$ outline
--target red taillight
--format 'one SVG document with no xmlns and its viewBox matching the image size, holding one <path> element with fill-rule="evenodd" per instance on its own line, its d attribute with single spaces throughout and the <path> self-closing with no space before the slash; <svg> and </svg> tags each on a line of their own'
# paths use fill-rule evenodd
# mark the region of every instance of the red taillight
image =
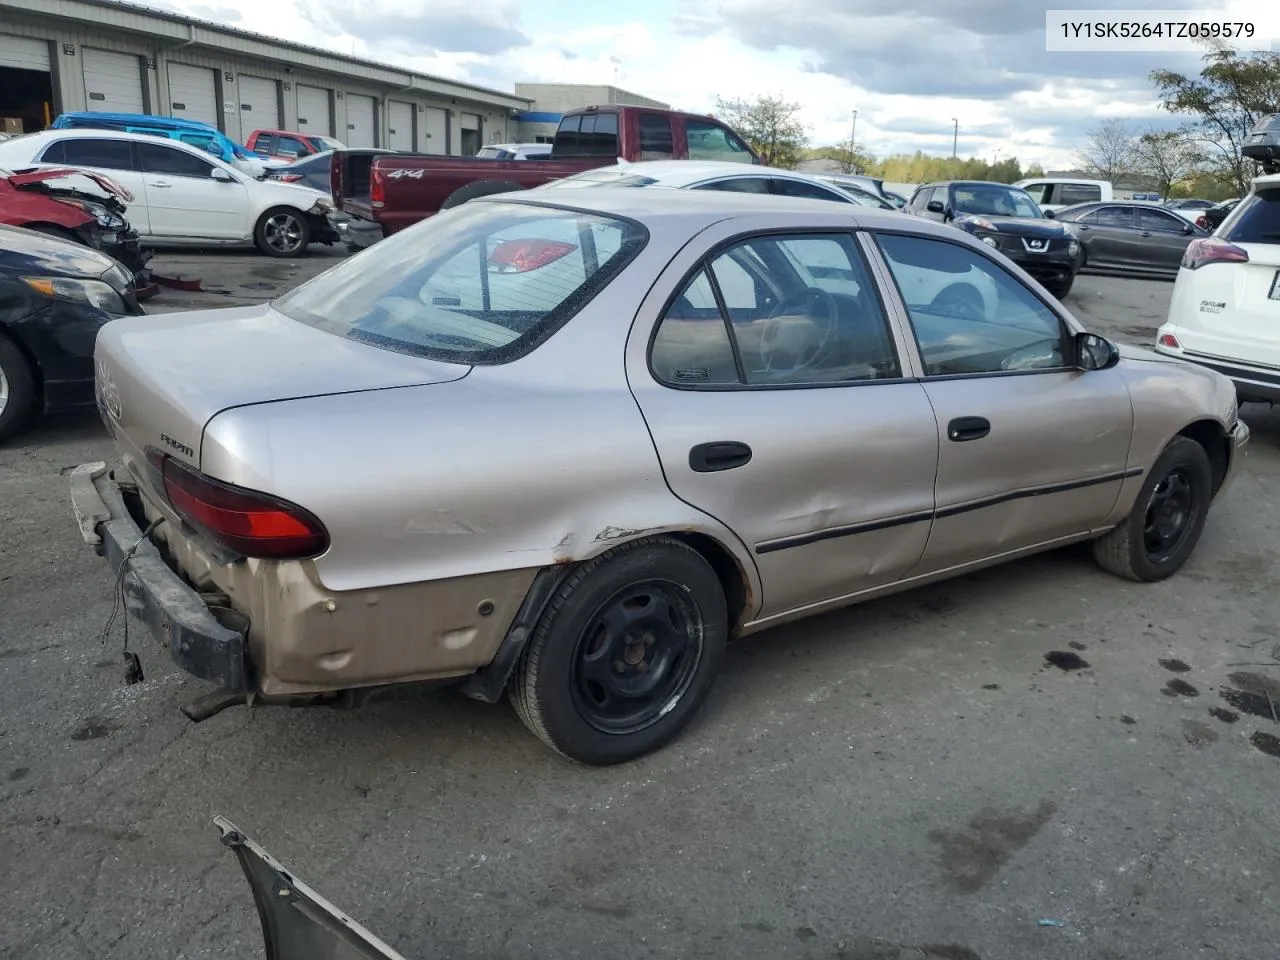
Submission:
<svg viewBox="0 0 1280 960">
<path fill-rule="evenodd" d="M 1158 344 L 1165 347 L 1176 349 L 1181 349 L 1180 343 L 1174 335 L 1167 333 L 1159 335 Z"/>
<path fill-rule="evenodd" d="M 1208 221 L 1206 215 L 1201 215 L 1196 218 L 1195 224 L 1199 227 L 1207 229 L 1208 227 Z"/>
<path fill-rule="evenodd" d="M 303 179 L 303 176 L 295 173 L 290 173 L 288 174 L 277 174 L 276 178 L 281 181 L 290 183 L 299 181 Z"/>
<path fill-rule="evenodd" d="M 1181 266 L 1193 270 L 1212 263 L 1240 263 L 1249 261 L 1249 256 L 1247 251 L 1218 237 L 1211 237 L 1195 239 L 1187 246 L 1181 261 Z"/>
<path fill-rule="evenodd" d="M 243 556 L 267 559 L 300 559 L 324 553 L 329 544 L 328 533 L 318 519 L 301 507 L 270 495 L 234 486 L 208 477 L 168 456 L 161 461 L 165 493 L 177 513 L 215 542 Z"/>
<path fill-rule="evenodd" d="M 538 269 L 562 258 L 578 248 L 575 244 L 565 242 L 533 238 L 511 240 L 499 244 L 489 256 L 488 260 L 491 271 L 501 273 L 523 273 Z"/>
<path fill-rule="evenodd" d="M 385 204 L 385 184 L 383 172 L 378 167 L 373 167 L 371 171 L 371 179 L 370 196 L 371 206 L 375 208 L 382 208 Z"/>
</svg>

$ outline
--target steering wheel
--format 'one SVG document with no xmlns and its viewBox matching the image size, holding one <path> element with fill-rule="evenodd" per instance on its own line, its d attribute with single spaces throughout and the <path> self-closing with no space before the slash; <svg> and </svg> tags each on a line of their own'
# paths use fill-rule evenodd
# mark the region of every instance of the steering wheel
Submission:
<svg viewBox="0 0 1280 960">
<path fill-rule="evenodd" d="M 823 356 L 837 324 L 839 308 L 830 293 L 817 287 L 807 287 L 782 299 L 766 319 L 761 333 L 760 354 L 766 372 L 788 374 L 806 369 Z M 787 328 L 784 318 L 801 311 L 804 317 L 822 328 L 820 336 L 798 351 L 788 351 L 783 345 Z M 779 362 L 779 347 L 792 354 L 790 366 Z M 821 308 L 826 316 L 821 320 L 817 308 Z"/>
<path fill-rule="evenodd" d="M 945 311 L 959 319 L 981 321 L 986 320 L 986 306 L 980 292 L 970 283 L 956 282 L 945 287 L 931 300 L 931 306 L 940 311 Z"/>
</svg>

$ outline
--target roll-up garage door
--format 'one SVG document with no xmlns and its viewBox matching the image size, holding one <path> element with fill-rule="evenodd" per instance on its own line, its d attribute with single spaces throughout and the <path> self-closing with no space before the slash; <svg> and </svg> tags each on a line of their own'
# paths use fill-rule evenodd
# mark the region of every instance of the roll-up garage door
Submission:
<svg viewBox="0 0 1280 960">
<path fill-rule="evenodd" d="M 460 152 L 463 157 L 475 156 L 479 151 L 482 145 L 482 121 L 479 114 L 459 113 L 460 139 Z"/>
<path fill-rule="evenodd" d="M 377 146 L 375 138 L 375 126 L 376 116 L 374 98 L 367 96 L 347 93 L 345 98 L 346 106 L 346 136 L 341 138 L 349 148 L 371 148 Z"/>
<path fill-rule="evenodd" d="M 86 102 L 86 110 L 94 112 L 112 112 L 145 113 L 140 56 L 106 51 L 85 47 L 81 49 Z"/>
<path fill-rule="evenodd" d="M 427 107 L 423 116 L 423 138 L 422 151 L 429 154 L 445 155 L 449 154 L 447 114 L 444 108 Z"/>
<path fill-rule="evenodd" d="M 238 79 L 239 102 L 241 122 L 241 137 L 246 140 L 250 132 L 257 129 L 279 129 L 281 125 L 279 102 L 279 84 L 274 80 L 244 75 L 240 75 Z"/>
<path fill-rule="evenodd" d="M 297 88 L 298 110 L 298 130 L 309 134 L 327 136 L 333 135 L 331 109 L 331 95 L 328 89 L 299 84 Z"/>
<path fill-rule="evenodd" d="M 49 43 L 42 40 L 4 35 L 0 35 L 0 66 L 15 69 L 45 72 L 50 71 Z"/>
<path fill-rule="evenodd" d="M 218 75 L 213 69 L 172 62 L 168 64 L 170 112 L 173 117 L 204 122 L 221 129 L 216 89 Z"/>
<path fill-rule="evenodd" d="M 397 101 L 388 101 L 388 145 L 390 149 L 412 151 L 414 147 L 414 105 Z"/>
</svg>

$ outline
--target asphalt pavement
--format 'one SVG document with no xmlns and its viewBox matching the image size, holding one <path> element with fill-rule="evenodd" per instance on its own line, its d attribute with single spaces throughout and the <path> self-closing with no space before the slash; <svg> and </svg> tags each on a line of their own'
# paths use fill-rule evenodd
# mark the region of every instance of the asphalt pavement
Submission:
<svg viewBox="0 0 1280 960">
<path fill-rule="evenodd" d="M 327 897 L 410 958 L 841 958 L 845 960 L 1091 960 L 1273 957 L 1280 937 L 1274 882 L 1280 874 L 1280 722 L 1280 639 L 1277 635 L 1280 413 L 1246 405 L 1254 442 L 1233 490 L 1214 507 L 1197 552 L 1179 576 L 1156 586 L 1124 583 L 1096 569 L 1084 548 L 1064 550 L 760 634 L 733 645 L 720 681 L 693 729 L 661 753 L 622 768 L 586 769 L 556 758 L 524 730 L 506 705 L 484 706 L 445 690 L 357 709 L 233 709 L 193 726 L 177 708 L 206 689 L 178 672 L 135 624 L 129 637 L 143 658 L 144 682 L 124 685 L 119 629 L 102 645 L 113 589 L 106 567 L 79 539 L 68 502 L 66 474 L 78 463 L 112 456 L 95 416 L 58 417 L 0 450 L 0 957 L 39 960 L 262 957 L 250 892 L 210 820 L 225 814 Z M 292 262 L 221 253 L 158 260 L 156 267 L 203 277 L 205 293 L 162 292 L 151 310 L 260 301 L 335 262 L 332 254 Z M 1171 283 L 1081 276 L 1067 304 L 1093 329 L 1126 342 L 1149 343 L 1167 305 Z"/>
</svg>

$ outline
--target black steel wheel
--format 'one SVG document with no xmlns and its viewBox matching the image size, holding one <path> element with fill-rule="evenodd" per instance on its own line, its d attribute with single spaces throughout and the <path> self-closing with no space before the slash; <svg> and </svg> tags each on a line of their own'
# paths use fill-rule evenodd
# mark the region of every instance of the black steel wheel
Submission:
<svg viewBox="0 0 1280 960">
<path fill-rule="evenodd" d="M 1150 470 L 1127 519 L 1094 543 L 1095 558 L 1104 569 L 1124 578 L 1141 582 L 1152 582 L 1164 579 L 1180 569 L 1192 552 L 1203 530 L 1213 492 L 1212 474 L 1207 454 L 1200 444 L 1186 437 L 1176 437 L 1165 449 Z"/>
<path fill-rule="evenodd" d="M 584 564 L 569 577 L 551 601 L 528 642 L 510 682 L 509 695 L 521 720 L 543 741 L 570 759 L 589 764 L 613 764 L 638 758 L 668 743 L 688 725 L 708 693 L 723 657 L 729 627 L 723 588 L 710 564 L 692 548 L 673 538 L 659 537 L 626 543 Z"/>
</svg>

